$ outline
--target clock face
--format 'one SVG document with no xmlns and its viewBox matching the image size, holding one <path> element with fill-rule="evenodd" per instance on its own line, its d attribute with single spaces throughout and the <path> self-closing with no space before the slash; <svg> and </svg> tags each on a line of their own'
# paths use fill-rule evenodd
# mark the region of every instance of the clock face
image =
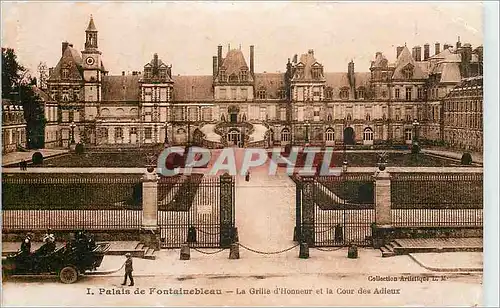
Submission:
<svg viewBox="0 0 500 308">
<path fill-rule="evenodd" d="M 87 57 L 86 59 L 86 63 L 89 65 L 93 65 L 94 63 L 94 58 L 90 57 Z"/>
</svg>

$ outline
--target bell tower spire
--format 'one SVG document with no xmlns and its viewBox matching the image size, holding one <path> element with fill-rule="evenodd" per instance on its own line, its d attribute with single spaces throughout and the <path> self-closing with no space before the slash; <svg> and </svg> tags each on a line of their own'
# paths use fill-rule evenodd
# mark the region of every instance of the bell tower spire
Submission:
<svg viewBox="0 0 500 308">
<path fill-rule="evenodd" d="M 85 32 L 86 32 L 86 38 L 85 49 L 96 49 L 98 48 L 98 44 L 97 40 L 98 36 L 98 32 L 93 19 L 92 15 L 91 14 L 89 23 L 87 28 Z"/>
</svg>

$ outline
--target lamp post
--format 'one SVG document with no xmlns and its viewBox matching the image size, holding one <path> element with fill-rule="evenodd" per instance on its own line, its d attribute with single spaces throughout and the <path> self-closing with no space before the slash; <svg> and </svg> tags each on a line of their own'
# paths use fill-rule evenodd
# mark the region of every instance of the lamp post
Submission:
<svg viewBox="0 0 500 308">
<path fill-rule="evenodd" d="M 306 129 L 306 133 L 305 140 L 306 146 L 308 145 L 309 141 L 309 126 L 310 124 L 308 120 L 305 120 L 305 124 L 304 124 Z"/>
<path fill-rule="evenodd" d="M 343 133 L 343 161 L 342 170 L 344 173 L 347 172 L 348 162 L 347 163 L 346 146 L 346 139 L 345 132 L 347 125 L 347 118 L 344 118 Z"/>
<path fill-rule="evenodd" d="M 414 119 L 413 123 L 412 124 L 414 131 L 413 138 L 413 142 L 416 144 L 418 144 L 418 128 L 420 123 L 419 123 L 417 119 Z"/>
<path fill-rule="evenodd" d="M 76 125 L 73 120 L 70 125 L 69 125 L 71 129 L 71 144 L 74 144 L 75 143 L 74 134 L 74 130 L 76 126 Z"/>
</svg>

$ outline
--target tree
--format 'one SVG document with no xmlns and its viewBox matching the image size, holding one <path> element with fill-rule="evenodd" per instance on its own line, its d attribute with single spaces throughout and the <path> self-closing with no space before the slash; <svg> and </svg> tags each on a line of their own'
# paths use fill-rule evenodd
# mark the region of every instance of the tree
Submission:
<svg viewBox="0 0 500 308">
<path fill-rule="evenodd" d="M 44 116 L 44 108 L 43 103 L 35 91 L 36 79 L 30 76 L 28 70 L 17 61 L 17 57 L 13 49 L 9 48 L 2 48 L 2 98 L 8 99 L 22 106 L 24 111 L 24 115 L 27 125 L 26 133 L 28 142 L 27 141 L 28 148 L 43 148 L 44 144 L 44 133 L 46 120 Z"/>
</svg>

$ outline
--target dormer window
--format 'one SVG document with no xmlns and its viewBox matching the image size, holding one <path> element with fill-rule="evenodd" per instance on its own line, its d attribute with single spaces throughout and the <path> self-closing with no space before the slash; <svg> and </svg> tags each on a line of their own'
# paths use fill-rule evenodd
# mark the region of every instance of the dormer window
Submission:
<svg viewBox="0 0 500 308">
<path fill-rule="evenodd" d="M 146 79 L 148 79 L 152 77 L 152 73 L 151 69 L 147 68 L 149 69 L 145 69 L 144 75 Z"/>
<path fill-rule="evenodd" d="M 331 87 L 327 87 L 325 90 L 325 93 L 326 99 L 332 99 L 333 97 L 333 89 Z"/>
<path fill-rule="evenodd" d="M 321 79 L 322 75 L 322 69 L 318 67 L 319 68 L 313 68 L 311 74 L 312 74 L 312 78 L 315 79 Z"/>
<path fill-rule="evenodd" d="M 224 69 L 221 69 L 219 73 L 219 81 L 222 82 L 226 82 L 227 79 L 226 72 Z"/>
<path fill-rule="evenodd" d="M 278 91 L 278 95 L 279 99 L 286 99 L 286 91 L 285 89 L 281 89 Z"/>
<path fill-rule="evenodd" d="M 343 88 L 342 90 L 341 88 L 340 94 L 341 95 L 339 95 L 341 99 L 345 99 L 344 100 L 349 98 L 349 90 L 347 88 Z"/>
<path fill-rule="evenodd" d="M 365 97 L 365 89 L 363 88 L 359 88 L 357 91 L 357 98 L 360 99 L 364 99 Z"/>
<path fill-rule="evenodd" d="M 241 70 L 240 75 L 240 79 L 243 83 L 244 82 L 248 80 L 248 71 L 246 70 Z"/>
<path fill-rule="evenodd" d="M 258 90 L 257 94 L 257 98 L 260 99 L 266 99 L 266 90 L 263 88 L 262 88 Z"/>
<path fill-rule="evenodd" d="M 304 68 L 302 67 L 298 67 L 295 75 L 296 75 L 297 78 L 302 78 L 304 75 Z"/>
<path fill-rule="evenodd" d="M 238 76 L 235 74 L 231 74 L 229 77 L 229 82 L 238 82 Z"/>
<path fill-rule="evenodd" d="M 410 68 L 408 68 L 404 70 L 403 73 L 405 78 L 408 79 L 412 79 L 413 75 L 413 70 Z"/>
<path fill-rule="evenodd" d="M 161 79 L 165 79 L 167 74 L 166 71 L 166 69 L 161 69 L 159 72 L 159 76 Z"/>
<path fill-rule="evenodd" d="M 69 77 L 69 69 L 65 68 L 63 68 L 61 72 L 62 78 L 64 79 L 68 79 Z"/>
</svg>

